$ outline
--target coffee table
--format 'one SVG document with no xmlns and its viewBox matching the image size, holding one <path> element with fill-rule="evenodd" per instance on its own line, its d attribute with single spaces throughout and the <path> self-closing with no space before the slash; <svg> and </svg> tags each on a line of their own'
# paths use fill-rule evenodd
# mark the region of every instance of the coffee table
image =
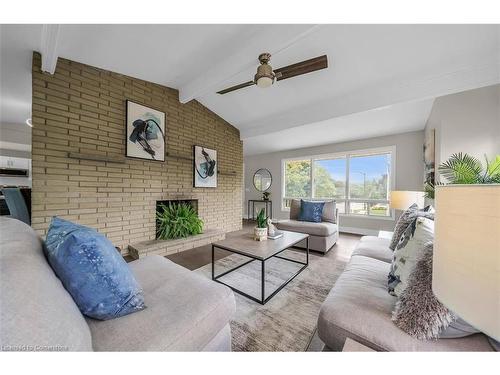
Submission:
<svg viewBox="0 0 500 375">
<path fill-rule="evenodd" d="M 283 237 L 275 240 L 255 241 L 252 235 L 248 233 L 226 239 L 212 244 L 212 280 L 216 281 L 229 287 L 234 291 L 246 297 L 263 305 L 273 297 L 308 266 L 309 256 L 309 235 L 295 232 L 283 231 Z M 261 262 L 261 299 L 257 298 L 219 280 L 223 276 L 228 274 L 254 261 Z M 265 262 L 273 257 L 303 265 L 300 269 L 290 277 L 266 298 L 265 295 Z M 248 261 L 218 275 L 215 275 L 215 248 L 221 249 L 250 258 Z M 306 261 L 304 262 L 280 256 L 279 254 L 304 240 L 306 240 Z"/>
</svg>

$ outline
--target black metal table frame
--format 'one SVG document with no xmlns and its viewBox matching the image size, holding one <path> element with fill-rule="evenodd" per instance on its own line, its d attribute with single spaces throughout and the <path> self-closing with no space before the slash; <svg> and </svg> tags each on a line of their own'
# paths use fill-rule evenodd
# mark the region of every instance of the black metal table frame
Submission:
<svg viewBox="0 0 500 375">
<path fill-rule="evenodd" d="M 254 221 L 255 219 L 255 203 L 264 203 L 265 207 L 265 211 L 266 217 L 268 217 L 272 218 L 273 212 L 272 200 L 248 200 L 247 206 L 248 211 L 247 214 L 249 221 L 250 219 L 250 206 L 252 202 L 252 209 L 251 220 Z M 268 203 L 270 207 L 269 211 L 268 209 Z M 268 215 L 268 214 L 270 210 L 270 215 Z"/>
<path fill-rule="evenodd" d="M 264 305 L 305 269 L 308 265 L 309 261 L 309 235 L 306 239 L 306 263 L 277 255 L 293 247 L 298 243 L 304 240 L 304 239 L 298 241 L 292 244 L 288 247 L 265 259 L 251 256 L 230 248 L 214 244 L 212 244 L 212 280 L 227 286 L 236 292 L 254 301 Z M 261 262 L 261 300 L 244 292 L 234 287 L 219 280 L 219 278 L 224 276 L 256 260 Z M 302 267 L 285 282 L 282 284 L 272 293 L 266 298 L 265 295 L 265 262 L 274 257 L 303 265 Z M 215 248 L 216 248 L 235 253 L 252 259 L 239 265 L 216 276 L 215 275 Z"/>
</svg>

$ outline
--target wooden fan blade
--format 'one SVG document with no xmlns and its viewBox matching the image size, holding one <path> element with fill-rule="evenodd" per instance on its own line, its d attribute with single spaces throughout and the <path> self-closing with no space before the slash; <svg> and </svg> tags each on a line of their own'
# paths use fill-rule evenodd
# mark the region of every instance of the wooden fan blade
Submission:
<svg viewBox="0 0 500 375">
<path fill-rule="evenodd" d="M 328 67 L 327 55 L 317 57 L 294 64 L 274 70 L 274 72 L 276 75 L 276 80 L 278 81 L 286 79 L 305 74 L 319 70 L 324 69 Z"/>
<path fill-rule="evenodd" d="M 227 88 L 218 92 L 217 93 L 222 95 L 239 89 L 254 85 L 255 84 L 253 81 L 250 81 L 237 85 Z"/>
</svg>

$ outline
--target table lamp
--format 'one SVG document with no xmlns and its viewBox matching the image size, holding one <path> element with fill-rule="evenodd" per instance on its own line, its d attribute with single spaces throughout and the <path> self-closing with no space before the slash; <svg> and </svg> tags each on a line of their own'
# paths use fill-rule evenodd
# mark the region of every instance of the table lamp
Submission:
<svg viewBox="0 0 500 375">
<path fill-rule="evenodd" d="M 448 308 L 474 327 L 497 341 L 500 341 L 500 184 L 492 185 L 454 185 L 436 186 L 435 203 L 436 207 L 435 222 L 435 239 L 433 255 L 433 277 L 432 286 L 434 294 Z"/>
<path fill-rule="evenodd" d="M 424 199 L 425 193 L 420 191 L 391 191 L 390 196 L 390 208 L 395 209 L 401 210 L 405 210 L 409 208 L 412 204 L 417 203 L 419 208 L 423 208 L 424 204 Z"/>
</svg>

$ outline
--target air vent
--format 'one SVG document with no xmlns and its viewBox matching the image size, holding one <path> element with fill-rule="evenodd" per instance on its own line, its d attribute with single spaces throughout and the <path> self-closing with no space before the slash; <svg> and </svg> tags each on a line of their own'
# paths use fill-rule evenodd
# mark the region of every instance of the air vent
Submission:
<svg viewBox="0 0 500 375">
<path fill-rule="evenodd" d="M 25 169 L 5 168 L 0 168 L 0 176 L 5 177 L 28 177 L 29 175 L 29 170 Z"/>
</svg>

